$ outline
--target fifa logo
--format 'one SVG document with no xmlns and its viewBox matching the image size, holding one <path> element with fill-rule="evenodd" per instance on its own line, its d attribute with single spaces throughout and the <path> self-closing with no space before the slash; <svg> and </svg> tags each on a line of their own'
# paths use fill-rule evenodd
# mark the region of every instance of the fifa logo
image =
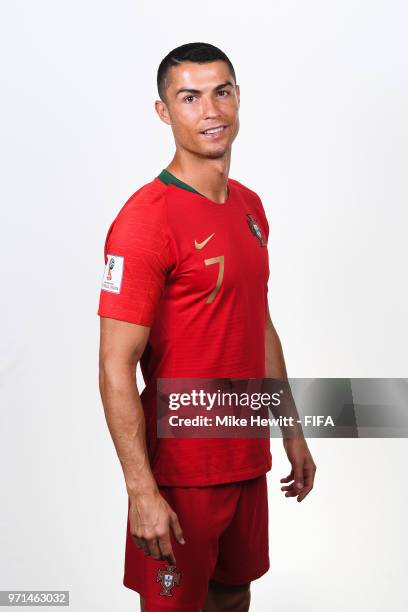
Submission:
<svg viewBox="0 0 408 612">
<path fill-rule="evenodd" d="M 113 270 L 115 263 L 115 261 L 113 257 L 110 260 L 109 264 L 109 268 L 107 278 L 107 280 L 111 280 L 112 278 L 112 276 L 111 271 Z"/>
</svg>

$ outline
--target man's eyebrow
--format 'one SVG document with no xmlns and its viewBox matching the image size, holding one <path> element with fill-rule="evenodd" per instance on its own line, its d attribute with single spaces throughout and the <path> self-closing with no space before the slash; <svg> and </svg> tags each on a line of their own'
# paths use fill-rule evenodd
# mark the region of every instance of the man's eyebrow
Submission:
<svg viewBox="0 0 408 612">
<path fill-rule="evenodd" d="M 176 96 L 180 93 L 187 92 L 185 93 L 197 94 L 201 93 L 201 91 L 197 89 L 189 88 L 181 88 L 176 91 Z M 218 85 L 213 89 L 217 90 L 221 89 L 229 85 L 229 86 L 233 87 L 234 86 L 232 82 L 231 81 L 227 81 L 223 83 Z"/>
</svg>

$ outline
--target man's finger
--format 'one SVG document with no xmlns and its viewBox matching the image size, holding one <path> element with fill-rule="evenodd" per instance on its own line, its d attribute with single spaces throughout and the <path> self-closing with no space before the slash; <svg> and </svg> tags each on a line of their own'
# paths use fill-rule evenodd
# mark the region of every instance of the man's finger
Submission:
<svg viewBox="0 0 408 612">
<path fill-rule="evenodd" d="M 308 487 L 304 487 L 300 494 L 299 495 L 297 501 L 300 502 L 305 498 L 312 489 L 314 487 L 310 486 Z"/>
<path fill-rule="evenodd" d="M 132 534 L 132 539 L 135 544 L 139 549 L 143 549 L 142 543 L 141 542 L 141 538 Z"/>
<path fill-rule="evenodd" d="M 158 544 L 157 538 L 152 538 L 154 539 L 148 539 L 147 542 L 149 553 L 154 559 L 159 560 L 161 559 L 161 553 Z"/>
<path fill-rule="evenodd" d="M 294 468 L 294 480 L 295 482 L 293 486 L 299 493 L 304 486 L 304 475 L 303 466 L 304 468 L 303 462 L 296 464 Z"/>
<path fill-rule="evenodd" d="M 293 491 L 293 484 L 292 484 L 285 487 L 281 487 L 281 491 Z"/>
<path fill-rule="evenodd" d="M 148 551 L 147 544 L 144 538 L 135 536 L 136 535 L 132 535 L 132 539 L 145 554 L 149 554 Z"/>
<path fill-rule="evenodd" d="M 305 475 L 305 484 L 307 485 L 311 484 L 313 485 L 315 477 L 316 469 L 316 465 L 307 463 L 309 464 L 305 465 L 304 471 Z"/>
<path fill-rule="evenodd" d="M 185 539 L 184 541 L 183 533 L 177 516 L 174 512 L 170 517 L 170 524 L 173 531 L 174 535 L 178 541 L 182 544 L 185 544 Z"/>
<path fill-rule="evenodd" d="M 168 561 L 171 565 L 176 565 L 176 560 L 173 552 L 169 535 L 160 537 L 158 540 L 158 545 L 161 552 L 162 558 Z"/>
<path fill-rule="evenodd" d="M 142 549 L 146 555 L 150 555 L 150 553 L 147 541 L 143 538 L 141 539 L 142 545 Z"/>
<path fill-rule="evenodd" d="M 312 489 L 314 484 L 314 478 L 315 470 L 311 468 L 309 469 L 305 469 L 305 485 L 299 495 L 298 501 L 302 501 L 306 496 Z"/>
</svg>

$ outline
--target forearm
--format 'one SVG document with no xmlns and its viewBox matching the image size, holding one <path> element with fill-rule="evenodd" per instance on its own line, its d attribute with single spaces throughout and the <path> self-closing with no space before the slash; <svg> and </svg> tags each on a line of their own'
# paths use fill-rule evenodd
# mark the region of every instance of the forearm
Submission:
<svg viewBox="0 0 408 612">
<path fill-rule="evenodd" d="M 99 383 L 100 391 L 105 413 L 106 421 L 122 467 L 127 489 L 129 495 L 157 490 L 157 485 L 151 470 L 147 452 L 145 431 L 146 432 L 143 408 L 138 391 L 136 381 L 136 368 L 133 364 L 111 365 L 103 362 L 100 366 Z"/>
<path fill-rule="evenodd" d="M 287 373 L 284 358 L 282 347 L 279 337 L 269 317 L 268 317 L 266 322 L 265 339 L 265 377 L 270 378 L 285 380 L 287 379 Z"/>
<path fill-rule="evenodd" d="M 275 418 L 282 418 L 286 420 L 282 422 L 291 422 L 291 426 L 283 425 L 280 427 L 283 438 L 294 437 L 303 437 L 302 426 L 298 423 L 299 415 L 292 394 L 288 378 L 281 342 L 268 314 L 266 325 L 265 334 L 265 377 L 273 380 L 265 383 L 270 393 L 285 391 L 281 396 L 281 402 L 276 406 L 271 406 L 271 410 Z"/>
</svg>

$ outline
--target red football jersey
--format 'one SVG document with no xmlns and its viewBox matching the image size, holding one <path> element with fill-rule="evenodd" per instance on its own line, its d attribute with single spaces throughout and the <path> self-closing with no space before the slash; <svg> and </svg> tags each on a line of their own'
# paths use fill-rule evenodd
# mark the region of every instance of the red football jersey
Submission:
<svg viewBox="0 0 408 612">
<path fill-rule="evenodd" d="M 105 270 L 100 297 L 98 315 L 151 327 L 149 339 L 140 361 L 141 369 L 146 386 L 141 395 L 145 415 L 147 445 L 152 471 L 159 485 L 182 486 L 205 486 L 253 478 L 271 470 L 270 438 L 161 438 L 157 437 L 156 378 L 263 378 L 265 374 L 265 331 L 269 269 L 267 243 L 269 227 L 261 201 L 257 194 L 234 179 L 228 178 L 228 199 L 222 204 L 212 201 L 165 170 L 130 197 L 111 224 L 105 242 Z"/>
</svg>

